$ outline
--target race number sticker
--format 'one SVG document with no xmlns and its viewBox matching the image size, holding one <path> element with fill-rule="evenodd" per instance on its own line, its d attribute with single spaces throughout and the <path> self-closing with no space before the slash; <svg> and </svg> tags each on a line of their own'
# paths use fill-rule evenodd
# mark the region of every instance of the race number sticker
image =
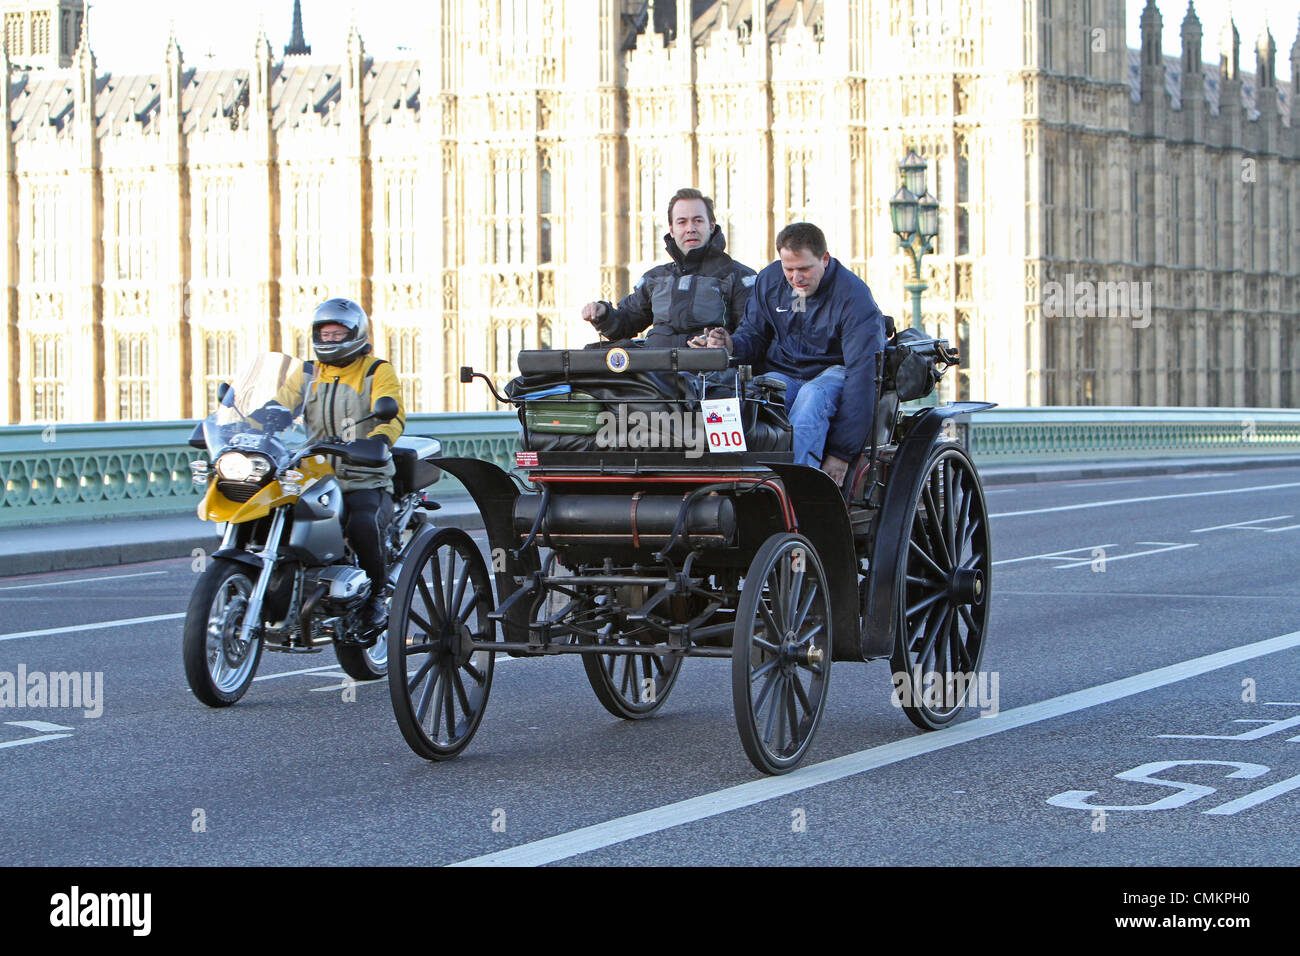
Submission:
<svg viewBox="0 0 1300 956">
<path fill-rule="evenodd" d="M 742 452 L 747 450 L 741 424 L 739 399 L 734 397 L 724 399 L 700 400 L 710 452 Z"/>
</svg>

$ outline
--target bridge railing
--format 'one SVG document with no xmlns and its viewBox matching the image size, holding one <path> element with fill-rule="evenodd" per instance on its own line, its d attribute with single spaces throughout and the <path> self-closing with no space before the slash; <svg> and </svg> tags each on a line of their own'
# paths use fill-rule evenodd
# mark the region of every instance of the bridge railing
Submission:
<svg viewBox="0 0 1300 956">
<path fill-rule="evenodd" d="M 198 488 L 192 484 L 188 463 L 204 454 L 187 445 L 194 421 L 0 426 L 0 525 L 37 525 L 56 520 L 193 513 L 198 501 Z M 979 464 L 1045 463 L 1114 458 L 1189 456 L 1257 456 L 1300 452 L 1300 409 L 1071 407 L 997 408 L 975 414 L 962 427 L 963 438 Z M 406 433 L 439 437 L 447 456 L 478 457 L 512 468 L 519 427 L 515 413 L 501 412 L 412 414 L 408 419 Z M 432 488 L 433 495 L 464 494 L 464 489 L 448 475 Z"/>
</svg>

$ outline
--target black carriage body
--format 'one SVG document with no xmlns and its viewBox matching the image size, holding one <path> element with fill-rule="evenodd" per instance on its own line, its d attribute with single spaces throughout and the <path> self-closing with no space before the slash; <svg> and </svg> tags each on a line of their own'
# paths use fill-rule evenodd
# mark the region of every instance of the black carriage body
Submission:
<svg viewBox="0 0 1300 956">
<path fill-rule="evenodd" d="M 439 465 L 465 485 L 484 517 L 497 593 L 490 619 L 501 627 L 498 636 L 475 635 L 472 648 L 521 656 L 580 653 L 597 695 L 609 712 L 631 720 L 650 715 L 663 701 L 685 656 L 730 657 L 741 738 L 754 765 L 769 773 L 783 773 L 800 760 L 825 705 L 826 667 L 835 662 L 889 658 L 908 674 L 928 664 L 977 667 L 987 606 L 969 614 L 987 595 L 990 561 L 986 512 L 974 467 L 947 423 L 991 405 L 960 403 L 901 411 L 892 376 L 905 363 L 894 355 L 878 363 L 876 427 L 842 488 L 819 469 L 793 464 L 781 394 L 742 370 L 729 370 L 722 350 L 643 350 L 606 348 L 519 354 L 521 373 L 506 391 L 520 408 L 522 450 L 516 458 L 527 484 L 491 463 L 466 458 L 441 458 Z M 698 400 L 725 387 L 728 375 L 746 427 L 760 431 L 759 450 L 734 453 L 601 445 L 593 437 L 593 414 L 615 409 L 624 397 L 641 409 L 698 413 Z M 917 359 L 956 361 L 944 342 L 912 339 L 907 360 L 914 373 Z M 918 726 L 938 726 L 956 713 L 902 703 Z M 765 702 L 774 668 L 781 673 L 781 703 Z M 642 680 L 653 689 L 648 701 L 637 696 Z M 973 623 L 962 638 L 957 613 Z M 812 674 L 806 686 L 788 673 Z"/>
</svg>

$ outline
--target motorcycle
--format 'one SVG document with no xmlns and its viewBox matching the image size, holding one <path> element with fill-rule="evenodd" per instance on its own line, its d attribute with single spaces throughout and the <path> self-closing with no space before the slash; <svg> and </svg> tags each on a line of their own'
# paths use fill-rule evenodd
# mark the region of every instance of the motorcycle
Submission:
<svg viewBox="0 0 1300 956">
<path fill-rule="evenodd" d="M 391 421 L 399 411 L 393 398 L 378 398 L 371 416 L 342 425 L 343 435 L 307 436 L 297 410 L 311 380 L 304 362 L 278 352 L 256 356 L 233 381 L 218 387 L 218 408 L 197 427 L 189 442 L 209 455 L 191 463 L 194 482 L 207 487 L 197 510 L 201 519 L 226 524 L 220 548 L 210 556 L 192 595 L 184 624 L 183 656 L 188 685 L 199 700 L 212 707 L 230 706 L 243 697 L 255 675 L 263 650 L 291 653 L 317 653 L 331 642 L 341 668 L 355 680 L 376 680 L 387 674 L 387 633 L 368 631 L 361 612 L 372 586 L 343 535 L 344 497 L 328 455 L 353 466 L 377 468 L 394 461 L 394 516 L 382 537 L 387 567 L 386 599 L 390 599 L 411 545 L 437 505 L 423 491 L 440 477 L 441 442 L 430 437 L 402 436 L 391 450 L 382 440 L 352 437 L 358 427 L 370 420 Z"/>
</svg>

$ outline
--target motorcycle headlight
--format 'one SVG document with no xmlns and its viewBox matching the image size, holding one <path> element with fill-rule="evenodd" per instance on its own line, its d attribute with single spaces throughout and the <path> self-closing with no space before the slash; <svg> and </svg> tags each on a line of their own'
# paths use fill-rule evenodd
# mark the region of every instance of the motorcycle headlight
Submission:
<svg viewBox="0 0 1300 956">
<path fill-rule="evenodd" d="M 259 481 L 273 470 L 273 463 L 267 456 L 233 451 L 222 454 L 217 460 L 215 466 L 218 476 L 224 480 L 238 482 Z"/>
</svg>

